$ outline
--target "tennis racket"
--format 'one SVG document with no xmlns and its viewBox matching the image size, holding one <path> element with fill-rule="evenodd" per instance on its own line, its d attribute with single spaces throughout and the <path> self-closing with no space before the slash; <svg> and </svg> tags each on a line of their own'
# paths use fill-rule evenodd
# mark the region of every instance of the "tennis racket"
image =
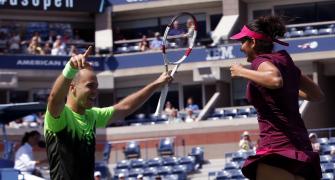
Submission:
<svg viewBox="0 0 335 180">
<path fill-rule="evenodd" d="M 185 60 L 190 54 L 194 45 L 197 34 L 197 21 L 194 15 L 190 13 L 186 12 L 182 12 L 172 18 L 171 22 L 166 27 L 162 41 L 162 52 L 164 63 L 165 71 L 168 72 L 169 70 L 169 65 L 173 66 L 171 73 L 172 78 L 176 72 L 178 68 Z M 158 103 L 154 116 L 159 117 L 163 109 L 168 91 L 168 85 L 165 85 L 161 91 L 160 97 Z M 185 51 L 180 51 L 181 47 L 185 49 Z"/>
</svg>

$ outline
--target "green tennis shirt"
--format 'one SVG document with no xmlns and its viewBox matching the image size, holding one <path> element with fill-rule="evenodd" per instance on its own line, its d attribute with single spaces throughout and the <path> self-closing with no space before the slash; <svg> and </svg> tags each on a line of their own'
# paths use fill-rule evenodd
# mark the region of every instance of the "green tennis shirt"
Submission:
<svg viewBox="0 0 335 180">
<path fill-rule="evenodd" d="M 52 180 L 94 180 L 95 144 L 95 129 L 101 127 L 106 127 L 114 112 L 114 107 L 98 108 L 93 108 L 86 110 L 84 115 L 77 114 L 68 107 L 66 105 L 58 118 L 52 117 L 48 110 L 46 110 L 44 131 L 46 143 L 47 154 L 50 167 L 50 175 Z"/>
</svg>

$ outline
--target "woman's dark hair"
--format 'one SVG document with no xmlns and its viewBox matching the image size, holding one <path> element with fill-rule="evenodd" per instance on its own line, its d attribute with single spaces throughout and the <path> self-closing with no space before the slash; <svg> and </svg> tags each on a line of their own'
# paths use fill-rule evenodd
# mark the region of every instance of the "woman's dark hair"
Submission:
<svg viewBox="0 0 335 180">
<path fill-rule="evenodd" d="M 25 144 L 28 140 L 30 137 L 38 135 L 41 135 L 38 131 L 34 130 L 35 131 L 27 132 L 25 133 L 21 141 L 21 146 Z"/>
<path fill-rule="evenodd" d="M 263 16 L 256 19 L 247 25 L 248 28 L 253 31 L 264 34 L 268 36 L 273 39 L 276 39 L 280 37 L 283 37 L 286 31 L 286 29 L 284 21 L 282 17 L 276 16 Z M 255 46 L 254 50 L 259 53 L 271 53 L 273 49 L 274 45 L 273 42 L 271 42 L 263 40 L 255 40 L 257 41 L 257 45 Z"/>
</svg>

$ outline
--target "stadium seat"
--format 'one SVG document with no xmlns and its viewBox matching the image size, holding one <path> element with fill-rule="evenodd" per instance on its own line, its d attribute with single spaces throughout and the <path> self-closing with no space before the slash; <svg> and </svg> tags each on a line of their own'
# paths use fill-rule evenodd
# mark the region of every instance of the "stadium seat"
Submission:
<svg viewBox="0 0 335 180">
<path fill-rule="evenodd" d="M 238 108 L 237 111 L 237 115 L 244 115 L 248 116 L 250 113 L 250 108 Z"/>
<path fill-rule="evenodd" d="M 147 160 L 146 164 L 148 168 L 149 167 L 158 167 L 162 165 L 162 159 L 158 157 L 155 157 L 157 158 Z"/>
<path fill-rule="evenodd" d="M 304 36 L 304 32 L 302 30 L 298 30 L 295 28 L 291 28 L 289 32 L 291 38 L 296 37 L 300 37 Z"/>
<path fill-rule="evenodd" d="M 322 173 L 322 179 L 320 180 L 333 180 L 334 178 L 334 174 L 332 173 Z"/>
<path fill-rule="evenodd" d="M 243 175 L 241 170 L 239 169 L 235 170 L 232 170 L 228 171 L 230 174 L 232 179 L 237 179 L 242 180 L 240 179 L 245 179 L 244 175 Z"/>
<path fill-rule="evenodd" d="M 199 168 L 199 165 L 196 165 L 195 158 L 196 157 L 190 156 L 183 156 L 185 157 L 181 157 L 179 160 L 179 165 L 184 165 L 186 168 L 187 173 L 190 173 L 194 171 L 198 168 Z"/>
<path fill-rule="evenodd" d="M 230 159 L 234 162 L 238 162 L 239 163 L 241 161 L 245 161 L 248 157 L 249 156 L 246 152 L 238 151 L 240 152 L 236 152 L 232 153 L 232 159 Z"/>
<path fill-rule="evenodd" d="M 110 153 L 112 148 L 112 145 L 108 143 L 105 143 L 103 153 L 103 160 L 108 163 L 110 157 Z"/>
<path fill-rule="evenodd" d="M 224 116 L 226 117 L 230 116 L 235 117 L 237 114 L 237 109 L 225 109 L 224 112 Z"/>
<path fill-rule="evenodd" d="M 318 143 L 319 141 L 320 145 L 323 145 L 328 144 L 328 138 L 326 137 L 322 138 L 318 138 Z"/>
<path fill-rule="evenodd" d="M 173 166 L 172 169 L 172 174 L 178 175 L 178 180 L 186 180 L 187 174 L 187 167 L 184 165 L 175 165 L 177 166 Z"/>
<path fill-rule="evenodd" d="M 225 171 L 221 171 L 217 172 L 216 176 L 216 180 L 231 180 L 231 174 L 229 172 Z"/>
<path fill-rule="evenodd" d="M 113 175 L 114 179 L 119 179 L 120 175 L 123 175 L 124 177 L 128 177 L 129 171 L 128 169 L 116 169 L 114 172 L 114 177 Z"/>
<path fill-rule="evenodd" d="M 130 162 L 127 160 L 123 160 L 118 162 L 117 161 L 115 169 L 119 170 L 124 169 L 129 169 L 130 167 Z"/>
<path fill-rule="evenodd" d="M 130 161 L 130 164 L 131 168 L 144 168 L 146 165 L 145 161 L 142 159 L 134 159 Z"/>
<path fill-rule="evenodd" d="M 126 159 L 135 158 L 140 158 L 141 154 L 140 146 L 139 146 L 138 142 L 134 141 L 132 141 L 127 143 L 125 148 L 124 149 L 124 154 L 126 158 Z"/>
<path fill-rule="evenodd" d="M 165 166 L 174 166 L 179 164 L 178 158 L 174 157 L 163 157 L 162 160 L 162 165 Z"/>
<path fill-rule="evenodd" d="M 109 169 L 108 164 L 108 162 L 104 161 L 98 161 L 100 162 L 95 162 L 95 171 L 99 171 L 101 174 L 101 178 L 104 179 L 111 179 L 112 175 L 112 174 Z"/>
<path fill-rule="evenodd" d="M 321 147 L 321 154 L 326 155 L 327 154 L 331 154 L 331 152 L 335 152 L 335 145 L 324 145 L 322 146 Z"/>
<path fill-rule="evenodd" d="M 157 168 L 155 167 L 147 167 L 149 168 L 145 168 L 143 172 L 143 175 L 146 176 L 153 176 L 157 175 L 158 171 L 157 173 Z"/>
<path fill-rule="evenodd" d="M 235 162 L 229 162 L 225 163 L 223 170 L 226 170 L 239 169 L 240 167 L 239 163 Z"/>
<path fill-rule="evenodd" d="M 129 177 L 135 177 L 136 178 L 139 174 L 143 174 L 143 169 L 141 168 L 133 168 L 129 170 L 128 178 Z"/>
<path fill-rule="evenodd" d="M 167 174 L 169 175 L 165 175 L 161 178 L 163 179 L 170 180 L 182 180 L 184 179 L 179 179 L 179 176 L 175 174 Z"/>
<path fill-rule="evenodd" d="M 202 147 L 193 147 L 190 154 L 188 155 L 195 157 L 195 163 L 198 164 L 199 164 L 199 168 L 201 168 L 203 163 L 205 162 L 204 155 L 204 148 Z"/>
<path fill-rule="evenodd" d="M 332 161 L 332 156 L 328 155 L 321 155 L 320 158 L 320 163 L 328 163 Z"/>
<path fill-rule="evenodd" d="M 325 164 L 321 164 L 321 166 L 322 172 L 326 172 L 324 173 L 330 172 L 334 172 L 335 168 L 335 164 L 333 163 L 323 163 Z"/>
<path fill-rule="evenodd" d="M 158 173 L 156 174 L 161 175 L 166 175 L 171 174 L 172 170 L 173 169 L 169 166 L 162 166 L 158 168 L 157 171 Z"/>
<path fill-rule="evenodd" d="M 310 26 L 306 26 L 308 27 L 305 27 L 304 34 L 304 36 L 314 36 L 318 35 L 318 29 L 316 29 Z"/>
<path fill-rule="evenodd" d="M 328 141 L 328 144 L 331 145 L 335 145 L 335 137 L 330 137 Z"/>
<path fill-rule="evenodd" d="M 157 150 L 159 156 L 170 155 L 174 155 L 174 143 L 172 139 L 170 138 L 164 138 L 160 140 L 159 143 Z"/>
</svg>

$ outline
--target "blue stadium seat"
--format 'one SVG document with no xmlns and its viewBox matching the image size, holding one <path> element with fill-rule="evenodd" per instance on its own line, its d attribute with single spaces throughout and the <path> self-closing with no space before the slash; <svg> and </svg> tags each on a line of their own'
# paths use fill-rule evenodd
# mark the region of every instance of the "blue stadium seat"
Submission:
<svg viewBox="0 0 335 180">
<path fill-rule="evenodd" d="M 174 166 L 179 164 L 178 158 L 174 157 L 163 157 L 162 160 L 163 166 Z"/>
<path fill-rule="evenodd" d="M 174 174 L 178 175 L 178 179 L 181 180 L 186 180 L 187 174 L 187 167 L 184 165 L 175 165 L 177 166 L 173 166 L 172 169 L 172 174 Z"/>
<path fill-rule="evenodd" d="M 238 108 L 237 111 L 237 115 L 244 115 L 248 116 L 250 113 L 250 108 Z"/>
<path fill-rule="evenodd" d="M 140 146 L 137 141 L 131 141 L 127 143 L 124 149 L 124 154 L 127 159 L 134 158 L 139 158 L 141 157 L 141 153 Z"/>
<path fill-rule="evenodd" d="M 234 117 L 237 115 L 237 109 L 225 109 L 224 112 L 224 116 L 227 117 L 229 116 Z"/>
<path fill-rule="evenodd" d="M 186 168 L 187 173 L 190 173 L 194 171 L 198 168 L 199 168 L 199 165 L 196 165 L 195 158 L 194 156 L 183 156 L 185 157 L 181 157 L 179 160 L 179 164 L 182 165 L 184 165 Z"/>
<path fill-rule="evenodd" d="M 144 172 L 142 168 L 133 168 L 129 170 L 128 178 L 129 177 L 136 177 L 140 174 L 144 174 L 142 173 Z"/>
<path fill-rule="evenodd" d="M 130 164 L 131 168 L 144 168 L 146 166 L 146 162 L 142 159 L 134 159 L 130 161 Z"/>
<path fill-rule="evenodd" d="M 128 169 L 118 169 L 114 171 L 114 177 L 113 175 L 114 179 L 119 179 L 120 174 L 121 175 L 125 175 L 123 176 L 128 177 L 129 171 Z"/>
<path fill-rule="evenodd" d="M 158 172 L 156 167 L 147 167 L 149 168 L 145 168 L 143 172 L 143 175 L 146 176 L 153 176 L 157 175 Z"/>
<path fill-rule="evenodd" d="M 310 26 L 306 26 L 308 27 L 305 27 L 304 34 L 304 36 L 314 36 L 318 35 L 318 29 L 316 29 Z"/>
<path fill-rule="evenodd" d="M 322 138 L 318 138 L 318 143 L 319 141 L 320 145 L 323 145 L 328 144 L 328 138 L 326 137 Z"/>
<path fill-rule="evenodd" d="M 291 28 L 289 32 L 291 38 L 296 37 L 303 37 L 304 36 L 304 32 L 302 30 L 298 30 L 295 28 Z"/>
<path fill-rule="evenodd" d="M 111 179 L 112 175 L 112 174 L 109 169 L 108 164 L 108 162 L 104 161 L 97 161 L 99 162 L 95 162 L 95 171 L 99 171 L 101 174 L 101 178 L 104 179 Z"/>
<path fill-rule="evenodd" d="M 195 163 L 198 164 L 199 164 L 199 168 L 201 168 L 203 163 L 205 162 L 204 155 L 204 148 L 202 147 L 193 147 L 190 154 L 188 155 L 195 157 Z"/>
<path fill-rule="evenodd" d="M 239 169 L 240 167 L 239 163 L 235 162 L 229 162 L 225 163 L 225 165 L 223 169 L 224 170 L 228 170 Z"/>
<path fill-rule="evenodd" d="M 166 175 L 171 174 L 172 170 L 173 169 L 169 166 L 162 166 L 157 169 L 158 171 L 158 175 Z"/>
<path fill-rule="evenodd" d="M 246 152 L 238 151 L 240 152 L 236 152 L 232 153 L 232 160 L 233 162 L 237 162 L 239 163 L 241 161 L 245 161 L 248 157 L 249 156 Z"/>
<path fill-rule="evenodd" d="M 157 150 L 159 156 L 170 155 L 174 155 L 174 143 L 172 139 L 170 138 L 164 138 L 160 140 L 159 143 Z"/>
<path fill-rule="evenodd" d="M 321 147 L 321 154 L 326 155 L 327 154 L 331 154 L 331 152 L 335 152 L 335 145 L 324 145 L 322 146 Z"/>
<path fill-rule="evenodd" d="M 217 172 L 216 176 L 216 180 L 231 180 L 231 174 L 229 172 L 225 171 L 221 171 Z"/>
<path fill-rule="evenodd" d="M 330 172 L 334 172 L 335 168 L 335 164 L 333 163 L 324 163 L 326 164 L 321 164 L 321 166 L 322 172 L 326 172 L 324 173 Z"/>
<path fill-rule="evenodd" d="M 332 161 L 332 156 L 328 155 L 321 155 L 320 158 L 320 163 L 328 163 Z"/>
<path fill-rule="evenodd" d="M 335 145 L 335 137 L 330 137 L 328 141 L 328 144 L 331 145 Z"/>
<path fill-rule="evenodd" d="M 162 159 L 158 157 L 155 157 L 157 158 L 147 160 L 146 164 L 148 168 L 149 167 L 158 167 L 162 165 Z"/>
<path fill-rule="evenodd" d="M 127 160 L 123 160 L 118 162 L 117 161 L 115 169 L 119 170 L 124 169 L 129 169 L 130 167 L 130 162 Z"/>
<path fill-rule="evenodd" d="M 112 148 L 112 145 L 108 143 L 105 143 L 103 153 L 103 160 L 108 163 L 110 157 L 110 153 Z"/>
<path fill-rule="evenodd" d="M 320 180 L 334 180 L 334 174 L 332 173 L 322 173 L 322 179 Z"/>
<path fill-rule="evenodd" d="M 179 179 L 179 176 L 175 174 L 167 174 L 169 175 L 165 175 L 161 178 L 163 179 L 170 180 L 182 180 L 184 179 Z"/>
<path fill-rule="evenodd" d="M 326 28 L 320 28 L 318 32 L 320 36 L 321 35 L 329 35 L 334 33 L 335 32 L 333 28 L 329 27 L 324 27 Z"/>
</svg>

